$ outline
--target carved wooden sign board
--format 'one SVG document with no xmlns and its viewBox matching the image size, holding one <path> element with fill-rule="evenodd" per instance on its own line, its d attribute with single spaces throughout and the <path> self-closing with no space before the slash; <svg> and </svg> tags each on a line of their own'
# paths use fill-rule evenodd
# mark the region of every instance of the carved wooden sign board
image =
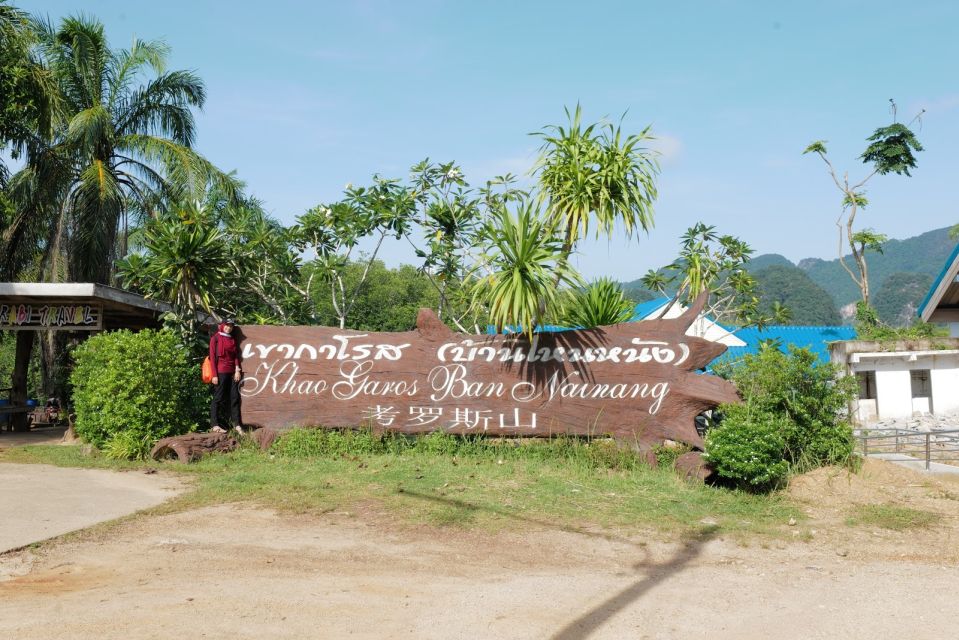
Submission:
<svg viewBox="0 0 959 640">
<path fill-rule="evenodd" d="M 633 443 L 656 444 L 667 438 L 701 448 L 702 442 L 694 427 L 694 416 L 721 403 L 738 401 L 735 386 L 719 377 L 696 372 L 725 351 L 725 345 L 685 334 L 703 306 L 698 302 L 678 318 L 627 323 L 593 329 L 539 334 L 531 341 L 520 335 L 470 335 L 451 332 L 430 310 L 420 310 L 416 331 L 388 333 L 362 332 L 315 326 L 241 326 L 238 333 L 245 377 L 241 387 L 243 423 L 281 429 L 297 426 L 361 427 L 415 434 L 443 430 L 453 433 L 507 436 L 545 436 L 559 434 L 607 434 Z"/>
</svg>

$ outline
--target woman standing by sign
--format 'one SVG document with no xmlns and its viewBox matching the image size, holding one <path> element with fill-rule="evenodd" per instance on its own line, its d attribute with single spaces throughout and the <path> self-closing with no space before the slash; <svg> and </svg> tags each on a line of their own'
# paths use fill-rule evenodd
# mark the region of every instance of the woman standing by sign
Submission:
<svg viewBox="0 0 959 640">
<path fill-rule="evenodd" d="M 229 424 L 225 419 L 226 407 L 229 406 L 230 420 L 239 434 L 243 432 L 240 417 L 239 383 L 242 377 L 238 347 L 233 335 L 235 323 L 231 318 L 219 324 L 216 332 L 210 339 L 209 356 L 213 372 L 212 380 L 214 391 L 211 406 L 211 431 L 221 433 L 227 431 L 221 426 Z"/>
</svg>

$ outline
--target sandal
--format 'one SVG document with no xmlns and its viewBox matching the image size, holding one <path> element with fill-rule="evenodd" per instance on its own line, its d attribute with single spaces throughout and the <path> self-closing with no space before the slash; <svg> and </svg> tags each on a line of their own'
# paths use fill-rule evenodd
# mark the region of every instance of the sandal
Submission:
<svg viewBox="0 0 959 640">
<path fill-rule="evenodd" d="M 246 433 L 241 425 L 238 425 L 234 427 L 235 431 L 240 435 L 244 435 Z"/>
<path fill-rule="evenodd" d="M 213 433 L 226 433 L 226 430 L 225 430 L 219 426 L 213 426 L 210 431 Z"/>
</svg>

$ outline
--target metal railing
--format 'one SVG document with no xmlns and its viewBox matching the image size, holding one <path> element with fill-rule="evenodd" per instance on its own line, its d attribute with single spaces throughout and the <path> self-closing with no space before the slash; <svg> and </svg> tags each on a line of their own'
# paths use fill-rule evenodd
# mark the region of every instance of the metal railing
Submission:
<svg viewBox="0 0 959 640">
<path fill-rule="evenodd" d="M 959 429 L 924 431 L 894 428 L 864 428 L 853 430 L 859 450 L 864 456 L 881 453 L 894 453 L 906 455 L 924 461 L 926 470 L 929 470 L 931 462 L 959 462 Z"/>
</svg>

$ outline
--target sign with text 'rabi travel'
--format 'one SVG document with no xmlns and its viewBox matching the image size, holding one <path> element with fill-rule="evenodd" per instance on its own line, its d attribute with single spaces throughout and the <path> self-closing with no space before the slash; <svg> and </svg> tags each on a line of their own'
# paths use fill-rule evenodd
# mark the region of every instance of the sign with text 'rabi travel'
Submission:
<svg viewBox="0 0 959 640">
<path fill-rule="evenodd" d="M 735 387 L 719 377 L 696 372 L 726 350 L 724 345 L 684 334 L 702 308 L 696 303 L 680 318 L 613 325 L 594 329 L 539 334 L 532 341 L 521 335 L 469 335 L 450 332 L 430 310 L 420 310 L 416 330 L 396 333 L 359 332 L 326 327 L 242 326 L 238 333 L 243 364 L 243 421 L 254 426 L 281 428 L 297 426 L 362 427 L 416 434 L 440 430 L 453 433 L 507 436 L 546 436 L 556 434 L 607 434 L 631 442 L 656 443 L 669 439 L 702 446 L 693 423 L 696 415 L 719 404 L 738 400 Z"/>
</svg>

